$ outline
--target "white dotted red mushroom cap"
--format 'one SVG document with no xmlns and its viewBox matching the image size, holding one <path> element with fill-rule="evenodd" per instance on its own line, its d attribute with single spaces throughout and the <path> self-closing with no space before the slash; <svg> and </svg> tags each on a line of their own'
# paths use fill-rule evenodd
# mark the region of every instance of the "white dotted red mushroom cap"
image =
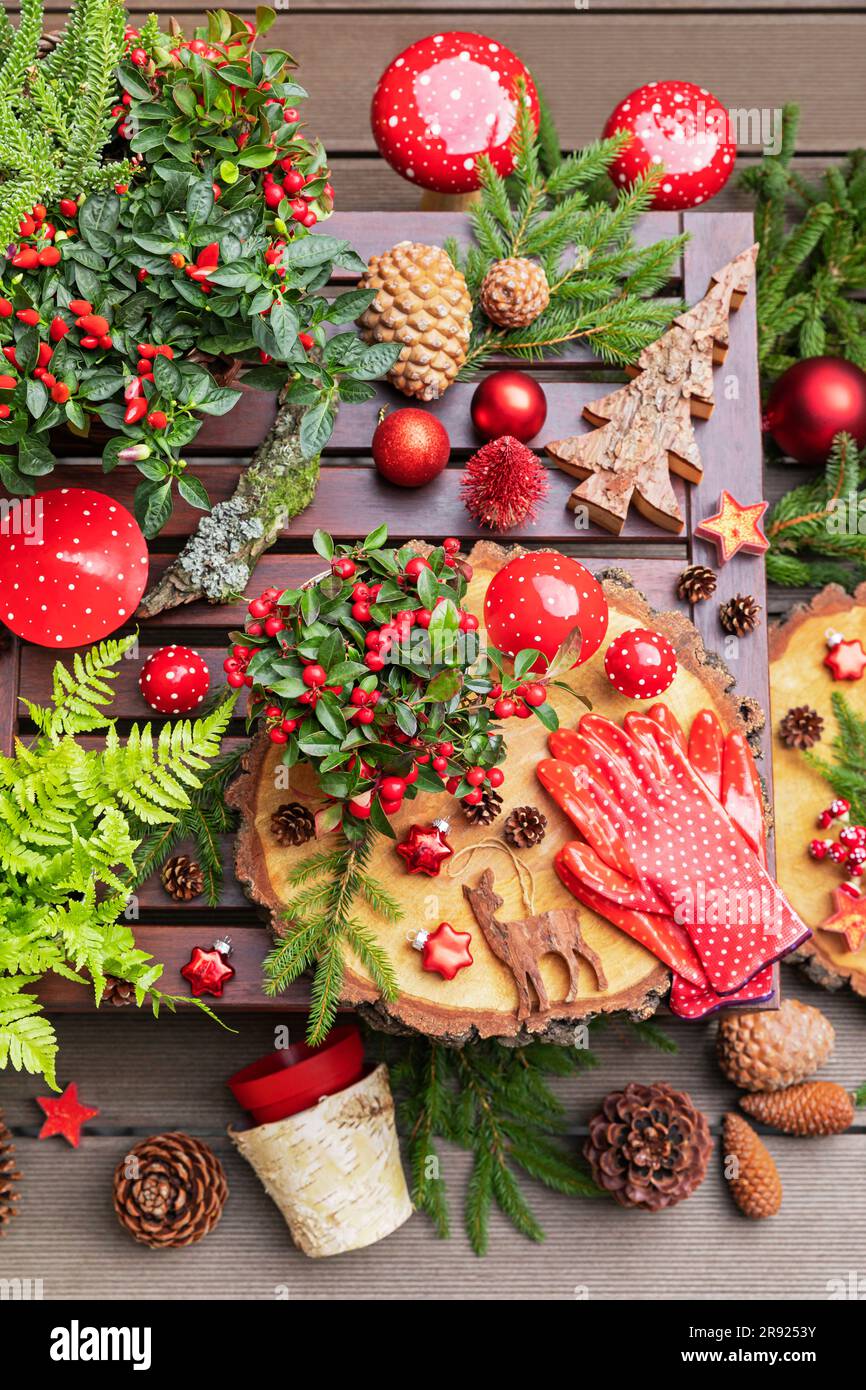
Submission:
<svg viewBox="0 0 866 1390">
<path fill-rule="evenodd" d="M 478 155 L 487 154 L 500 174 L 507 175 L 514 169 L 510 142 L 517 115 L 517 79 L 523 79 L 536 128 L 539 120 L 538 97 L 532 78 L 522 61 L 501 43 L 482 35 L 456 31 L 432 35 L 411 45 L 393 60 L 380 79 L 372 101 L 371 125 L 380 153 L 402 177 L 432 191 L 454 194 L 472 191 L 479 186 L 475 166 Z"/>
<path fill-rule="evenodd" d="M 509 562 L 495 575 L 488 588 L 484 604 L 485 627 L 493 644 L 512 657 L 522 649 L 534 648 L 551 660 L 575 628 L 580 628 L 582 640 L 577 666 L 586 661 L 598 650 L 608 627 L 608 606 L 603 590 L 592 574 L 576 560 L 556 552 L 540 551 L 527 553 Z"/>
<path fill-rule="evenodd" d="M 148 551 L 142 532 L 130 512 L 110 496 L 84 488 L 58 488 L 12 505 L 0 519 L 0 620 L 17 635 L 38 645 L 56 648 L 77 647 L 103 638 L 132 618 L 148 578 Z"/>
<path fill-rule="evenodd" d="M 707 89 L 685 81 L 658 81 L 638 88 L 621 101 L 608 119 L 603 132 L 606 138 L 622 130 L 631 131 L 634 138 L 610 167 L 610 177 L 619 185 L 627 187 L 652 168 L 662 167 L 665 175 L 652 200 L 654 208 L 671 210 L 694 207 L 705 202 L 719 192 L 733 172 L 737 146 L 730 138 L 728 115 L 722 104 Z"/>
<path fill-rule="evenodd" d="M 677 672 L 676 654 L 670 642 L 660 634 L 648 629 L 632 629 L 623 633 L 610 644 L 605 655 L 605 670 L 615 689 L 628 698 L 635 699 L 655 698 L 669 688 Z"/>
<path fill-rule="evenodd" d="M 153 709 L 161 713 L 187 713 L 202 702 L 209 689 L 209 669 L 200 654 L 186 646 L 174 644 L 157 649 L 145 662 L 139 675 L 139 689 L 146 703 Z"/>
</svg>

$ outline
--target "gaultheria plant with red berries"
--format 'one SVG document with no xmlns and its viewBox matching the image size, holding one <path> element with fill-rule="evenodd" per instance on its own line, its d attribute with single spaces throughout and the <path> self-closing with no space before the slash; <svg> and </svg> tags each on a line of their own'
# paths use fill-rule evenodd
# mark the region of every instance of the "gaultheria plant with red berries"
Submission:
<svg viewBox="0 0 866 1390">
<path fill-rule="evenodd" d="M 319 294 L 335 267 L 364 268 L 346 241 L 310 233 L 334 206 L 325 151 L 306 135 L 297 104 L 305 94 L 292 77 L 293 59 L 281 49 L 259 51 L 257 43 L 273 22 L 274 12 L 261 8 L 254 23 L 218 9 L 194 35 L 162 34 L 155 16 L 127 32 L 115 90 L 106 91 L 103 138 L 127 141 L 133 168 L 110 188 L 84 194 L 74 180 L 23 218 L 0 275 L 0 346 L 6 359 L 0 381 L 0 443 L 14 448 L 0 460 L 0 477 L 11 491 L 28 494 L 54 465 L 50 431 L 63 424 L 85 433 L 98 421 L 113 432 L 102 453 L 105 469 L 132 461 L 145 476 L 136 493 L 136 514 L 147 535 L 158 533 L 171 513 L 173 483 L 187 502 L 206 511 L 209 500 L 200 482 L 189 475 L 183 453 L 206 416 L 228 413 L 241 395 L 233 383 L 246 364 L 250 369 L 241 379 L 259 387 L 287 388 L 288 405 L 298 408 L 298 455 L 314 462 L 330 434 L 339 399 L 361 400 L 373 393 L 369 382 L 389 366 L 400 345 L 367 347 L 350 332 L 325 339 L 325 324 L 351 323 L 370 297 L 353 291 L 329 301 Z M 291 515 L 292 496 L 267 499 Z"/>
</svg>

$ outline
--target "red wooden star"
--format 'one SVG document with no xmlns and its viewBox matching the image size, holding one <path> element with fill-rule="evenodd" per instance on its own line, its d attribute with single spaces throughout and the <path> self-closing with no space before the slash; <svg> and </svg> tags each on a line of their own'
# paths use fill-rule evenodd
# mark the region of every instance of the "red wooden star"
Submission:
<svg viewBox="0 0 866 1390">
<path fill-rule="evenodd" d="M 834 680 L 844 680 L 853 681 L 861 678 L 866 667 L 866 653 L 859 639 L 847 640 L 843 639 L 834 644 L 824 659 L 824 665 L 831 670 Z"/>
<path fill-rule="evenodd" d="M 759 524 L 768 506 L 767 502 L 742 505 L 728 491 L 722 490 L 719 511 L 696 526 L 693 534 L 716 544 L 719 562 L 724 565 L 740 551 L 753 554 L 763 554 L 769 547 L 769 543 Z"/>
<path fill-rule="evenodd" d="M 71 1082 L 59 1097 L 37 1097 L 37 1102 L 47 1117 L 38 1136 L 40 1140 L 60 1134 L 75 1148 L 79 1146 L 82 1126 L 87 1121 L 100 1113 L 98 1108 L 86 1106 L 78 1102 L 77 1083 Z"/>
<path fill-rule="evenodd" d="M 858 951 L 866 939 L 866 896 L 852 892 L 844 886 L 834 889 L 834 902 L 836 910 L 833 915 L 820 924 L 820 930 L 839 933 L 844 936 L 849 951 L 854 952 Z"/>
<path fill-rule="evenodd" d="M 447 922 L 442 922 L 434 932 L 426 936 L 422 947 L 423 953 L 423 968 L 428 971 L 439 973 L 444 979 L 451 980 L 459 970 L 472 965 L 473 959 L 469 949 L 472 934 L 458 932 Z"/>
<path fill-rule="evenodd" d="M 453 850 L 446 838 L 448 827 L 447 822 L 438 821 L 429 826 L 411 825 L 407 839 L 396 846 L 396 852 L 404 859 L 409 873 L 420 873 L 431 877 L 439 875 L 442 862 L 453 854 Z"/>
</svg>

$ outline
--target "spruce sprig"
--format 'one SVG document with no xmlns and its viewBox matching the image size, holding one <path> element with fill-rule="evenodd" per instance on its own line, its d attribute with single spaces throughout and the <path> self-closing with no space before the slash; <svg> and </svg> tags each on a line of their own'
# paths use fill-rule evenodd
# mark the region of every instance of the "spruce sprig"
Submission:
<svg viewBox="0 0 866 1390">
<path fill-rule="evenodd" d="M 265 957 L 265 993 L 274 998 L 307 970 L 314 967 L 306 1041 L 314 1047 L 323 1041 L 333 1024 L 341 996 L 347 948 L 352 951 L 369 974 L 383 999 L 394 1000 L 398 993 L 396 977 L 389 958 L 370 931 L 352 914 L 353 905 L 360 895 L 386 920 L 397 923 L 402 915 L 400 905 L 367 871 L 376 833 L 368 829 L 366 833 L 350 842 L 341 832 L 335 849 L 305 858 L 289 875 L 289 884 L 299 890 L 286 906 L 285 918 L 289 934 Z"/>
<path fill-rule="evenodd" d="M 463 376 L 469 376 L 493 353 L 532 361 L 563 352 L 572 341 L 584 340 L 604 362 L 626 365 L 668 325 L 673 311 L 670 302 L 648 298 L 666 284 L 687 236 L 664 239 L 647 248 L 638 248 L 632 234 L 636 220 L 649 209 L 660 174 L 655 172 L 619 193 L 613 203 L 593 198 L 595 184 L 630 137 L 624 132 L 563 157 L 547 107 L 537 133 L 527 104 L 521 101 L 513 139 L 514 173 L 506 181 L 485 155 L 478 160 L 482 200 L 469 211 L 475 243 L 463 256 L 454 241 L 445 244 L 451 258 L 462 269 L 475 305 L 482 282 L 492 263 L 513 256 L 539 260 L 550 286 L 550 304 L 528 329 L 506 330 L 492 326 L 477 306 Z"/>
<path fill-rule="evenodd" d="M 405 1132 L 412 1180 L 412 1201 L 429 1216 L 441 1238 L 450 1234 L 450 1216 L 437 1140 L 454 1143 L 474 1156 L 464 1211 L 464 1223 L 473 1251 L 481 1256 L 488 1248 L 490 1212 L 495 1204 L 528 1239 L 541 1242 L 545 1235 L 527 1201 L 519 1181 L 520 1174 L 568 1196 L 585 1197 L 602 1195 L 592 1179 L 563 1145 L 564 1111 L 548 1085 L 548 1077 L 565 1075 L 597 1064 L 591 1051 L 556 1047 L 537 1042 L 522 1048 L 507 1048 L 494 1041 L 483 1041 L 456 1050 L 425 1039 L 412 1040 L 394 1067 L 394 1080 L 400 1094 L 401 1129 Z"/>
<path fill-rule="evenodd" d="M 837 724 L 837 732 L 830 746 L 833 756 L 832 761 L 811 751 L 803 753 L 807 760 L 826 780 L 836 795 L 850 801 L 852 823 L 866 823 L 866 719 L 856 713 L 841 692 L 832 692 L 831 701 Z"/>
<path fill-rule="evenodd" d="M 866 451 L 860 452 L 853 438 L 841 433 L 836 439 L 825 470 L 811 481 L 791 490 L 780 499 L 769 516 L 766 531 L 771 546 L 766 558 L 767 576 L 772 582 L 789 587 L 822 586 L 833 581 L 851 589 L 866 578 L 866 534 L 861 528 L 861 519 L 866 513 Z"/>
</svg>

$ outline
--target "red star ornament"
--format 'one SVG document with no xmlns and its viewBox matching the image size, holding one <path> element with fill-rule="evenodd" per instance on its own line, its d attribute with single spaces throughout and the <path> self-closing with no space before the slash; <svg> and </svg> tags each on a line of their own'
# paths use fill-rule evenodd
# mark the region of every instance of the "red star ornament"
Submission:
<svg viewBox="0 0 866 1390">
<path fill-rule="evenodd" d="M 79 1148 L 82 1127 L 86 1121 L 97 1116 L 100 1112 L 98 1108 L 86 1106 L 78 1101 L 77 1083 L 71 1082 L 59 1097 L 37 1097 L 37 1102 L 47 1117 L 38 1135 L 39 1140 L 59 1135 L 65 1138 L 72 1147 Z"/>
<path fill-rule="evenodd" d="M 843 638 L 833 644 L 824 659 L 824 665 L 831 670 L 834 680 L 856 681 L 861 678 L 866 667 L 866 653 L 859 639 L 847 640 Z"/>
<path fill-rule="evenodd" d="M 406 840 L 396 846 L 396 852 L 404 859 L 409 873 L 419 873 L 432 877 L 439 875 L 442 863 L 454 853 L 446 838 L 449 826 L 447 821 L 436 820 L 429 826 L 411 826 Z"/>
<path fill-rule="evenodd" d="M 469 949 L 471 934 L 456 931 L 449 922 L 442 922 L 434 932 L 419 931 L 413 940 L 412 945 L 423 953 L 423 968 L 427 971 L 438 973 L 446 980 L 452 980 L 458 971 L 473 964 L 473 958 Z"/>
<path fill-rule="evenodd" d="M 765 501 L 753 504 L 740 504 L 728 491 L 722 490 L 719 511 L 701 522 L 694 530 L 694 535 L 712 542 L 717 546 L 719 564 L 725 564 L 741 551 L 757 555 L 765 553 L 769 547 L 769 543 L 759 524 L 769 504 Z"/>
<path fill-rule="evenodd" d="M 231 950 L 231 943 L 226 939 L 215 941 L 211 949 L 206 950 L 197 946 L 193 948 L 190 959 L 181 969 L 180 973 L 190 983 L 192 996 L 198 997 L 206 993 L 218 998 L 222 996 L 225 983 L 235 975 L 235 969 L 228 962 L 227 958 Z"/>
<path fill-rule="evenodd" d="M 820 924 L 820 930 L 843 934 L 849 951 L 854 952 L 858 951 L 866 939 L 866 896 L 852 892 L 842 885 L 834 890 L 835 913 Z"/>
</svg>

